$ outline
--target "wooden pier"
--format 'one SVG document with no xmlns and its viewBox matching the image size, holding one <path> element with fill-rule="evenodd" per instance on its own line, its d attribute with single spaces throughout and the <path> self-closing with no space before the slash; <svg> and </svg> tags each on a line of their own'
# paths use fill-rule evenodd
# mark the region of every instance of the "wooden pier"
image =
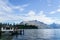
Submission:
<svg viewBox="0 0 60 40">
<path fill-rule="evenodd" d="M 20 35 L 24 34 L 24 29 L 19 29 L 16 27 L 11 27 L 7 26 L 5 27 L 1 27 L 0 30 L 3 35 L 3 33 L 7 34 L 8 33 L 13 35 L 16 34 L 22 34 Z"/>
</svg>

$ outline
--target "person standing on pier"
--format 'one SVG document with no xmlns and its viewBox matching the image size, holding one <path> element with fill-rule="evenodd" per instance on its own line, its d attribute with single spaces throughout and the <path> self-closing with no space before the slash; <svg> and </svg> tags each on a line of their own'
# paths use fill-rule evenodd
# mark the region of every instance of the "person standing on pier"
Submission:
<svg viewBox="0 0 60 40">
<path fill-rule="evenodd" d="M 20 35 L 24 35 L 24 29 L 21 29 L 20 31 Z"/>
</svg>

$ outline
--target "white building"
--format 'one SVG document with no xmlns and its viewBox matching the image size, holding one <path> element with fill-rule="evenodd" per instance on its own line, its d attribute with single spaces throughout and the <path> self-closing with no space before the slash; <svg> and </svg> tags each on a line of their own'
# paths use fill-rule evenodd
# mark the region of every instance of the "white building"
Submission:
<svg viewBox="0 0 60 40">
<path fill-rule="evenodd" d="M 14 27 L 11 27 L 7 26 L 5 27 L 1 27 L 1 31 L 14 31 Z"/>
</svg>

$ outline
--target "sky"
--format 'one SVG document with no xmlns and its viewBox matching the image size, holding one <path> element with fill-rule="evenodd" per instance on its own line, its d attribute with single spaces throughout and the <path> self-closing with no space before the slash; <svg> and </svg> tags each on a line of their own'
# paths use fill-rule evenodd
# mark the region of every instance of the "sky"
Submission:
<svg viewBox="0 0 60 40">
<path fill-rule="evenodd" d="M 60 24 L 60 0 L 0 0 L 0 22 L 5 23 L 20 23 L 22 21 L 28 21 L 33 20 L 37 20 L 46 24 L 50 24 L 55 23 Z"/>
</svg>

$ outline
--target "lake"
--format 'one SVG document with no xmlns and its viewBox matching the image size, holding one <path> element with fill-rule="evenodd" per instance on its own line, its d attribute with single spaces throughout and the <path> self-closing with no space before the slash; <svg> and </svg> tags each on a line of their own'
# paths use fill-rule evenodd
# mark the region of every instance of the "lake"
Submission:
<svg viewBox="0 0 60 40">
<path fill-rule="evenodd" d="M 18 35 L 10 36 L 7 38 L 9 39 L 5 38 L 6 36 L 5 34 L 5 37 L 2 37 L 0 40 L 56 40 L 60 40 L 60 29 L 24 29 L 24 35 Z"/>
</svg>

